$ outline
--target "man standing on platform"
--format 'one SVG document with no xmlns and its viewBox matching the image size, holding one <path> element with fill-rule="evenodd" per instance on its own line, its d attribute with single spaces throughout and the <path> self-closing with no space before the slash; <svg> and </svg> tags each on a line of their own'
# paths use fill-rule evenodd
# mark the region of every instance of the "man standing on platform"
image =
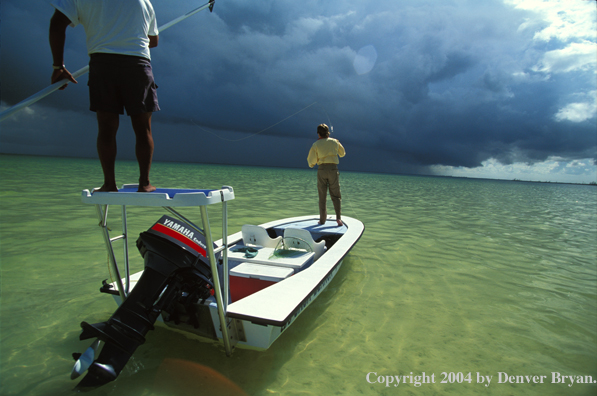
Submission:
<svg viewBox="0 0 597 396">
<path fill-rule="evenodd" d="M 317 127 L 318 139 L 312 146 L 307 157 L 309 167 L 313 168 L 316 164 L 318 165 L 317 180 L 319 203 L 320 224 L 325 224 L 327 216 L 326 200 L 328 187 L 333 204 L 336 216 L 336 221 L 338 226 L 342 226 L 341 215 L 341 194 L 339 180 L 338 157 L 345 157 L 345 150 L 338 140 L 329 137 L 330 133 L 328 126 L 325 124 L 321 124 Z"/>
<path fill-rule="evenodd" d="M 150 60 L 150 49 L 158 45 L 158 28 L 154 10 L 149 0 L 53 0 L 52 4 L 56 9 L 50 23 L 49 37 L 53 60 L 52 83 L 65 79 L 78 83 L 65 67 L 63 57 L 67 26 L 83 25 L 87 39 L 87 49 L 90 56 L 89 71 L 89 80 L 90 110 L 96 112 L 98 125 L 97 149 L 104 176 L 104 185 L 97 191 L 117 191 L 115 176 L 115 163 L 117 150 L 116 137 L 119 125 L 119 115 L 124 113 L 125 108 L 130 117 L 136 137 L 136 155 L 140 170 L 138 192 L 150 192 L 156 190 L 149 180 L 154 147 L 151 128 L 152 112 L 160 110 Z"/>
</svg>

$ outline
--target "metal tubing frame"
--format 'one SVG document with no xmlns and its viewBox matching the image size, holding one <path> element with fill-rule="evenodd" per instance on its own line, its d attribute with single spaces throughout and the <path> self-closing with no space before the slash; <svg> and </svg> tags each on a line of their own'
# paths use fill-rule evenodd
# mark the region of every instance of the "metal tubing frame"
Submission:
<svg viewBox="0 0 597 396">
<path fill-rule="evenodd" d="M 125 271 L 125 283 L 124 288 L 125 286 L 124 295 L 128 296 L 130 289 L 130 271 L 129 260 L 128 239 L 127 222 L 126 205 L 122 205 L 122 223 L 124 242 L 123 252 Z"/>
<path fill-rule="evenodd" d="M 222 201 L 222 245 L 215 250 L 206 206 L 201 204 L 200 209 L 203 229 L 201 229 L 171 207 L 162 207 L 190 225 L 203 235 L 206 240 L 206 250 L 214 280 L 214 291 L 224 346 L 227 356 L 231 356 L 232 350 L 231 339 L 229 333 L 227 313 L 229 288 L 228 259 L 227 252 L 228 243 L 227 210 L 227 201 Z M 96 204 L 100 225 L 108 253 L 111 268 L 117 278 L 116 283 L 120 297 L 124 301 L 130 292 L 130 278 L 127 222 L 126 205 L 122 205 L 122 220 L 123 234 L 114 238 L 110 238 L 109 230 L 107 224 L 108 211 L 109 205 L 105 205 L 104 211 L 101 204 Z M 114 252 L 112 241 L 123 239 L 124 247 L 123 251 L 125 276 L 125 285 L 122 284 L 122 280 Z M 215 254 L 223 251 L 223 288 L 219 275 Z"/>
<path fill-rule="evenodd" d="M 99 219 L 100 220 L 99 225 L 102 230 L 102 233 L 107 250 L 111 269 L 115 273 L 117 288 L 120 296 L 123 302 L 126 298 L 125 288 L 122 283 L 122 279 L 118 267 L 112 244 L 113 240 L 125 238 L 125 246 L 127 243 L 125 235 L 112 239 L 110 237 L 107 225 L 107 220 L 109 209 L 109 205 L 105 205 L 105 209 L 102 209 L 102 204 L 97 204 L 96 207 Z M 128 270 L 128 253 L 125 259 L 127 264 L 126 267 Z M 129 280 L 127 275 L 126 282 L 128 286 Z"/>
<path fill-rule="evenodd" d="M 230 356 L 232 352 L 232 348 L 228 330 L 227 307 L 222 296 L 222 289 L 220 285 L 219 273 L 218 273 L 213 244 L 213 240 L 211 234 L 211 230 L 206 206 L 200 206 L 203 227 L 205 235 L 207 248 L 207 252 L 212 272 L 214 281 L 215 294 L 223 341 L 227 357 Z M 227 256 L 225 256 L 224 265 L 224 284 L 226 287 L 228 283 L 226 279 L 228 278 L 227 267 Z M 227 287 L 224 291 L 226 296 L 226 302 L 227 300 L 228 291 Z M 225 213 L 226 206 L 222 206 L 223 213 Z"/>
<path fill-rule="evenodd" d="M 224 298 L 224 310 L 226 314 L 227 309 L 229 302 L 229 282 L 228 259 L 227 255 L 228 249 L 228 236 L 227 219 L 228 221 L 227 212 L 227 202 L 223 200 L 222 215 L 222 245 L 220 249 L 224 248 L 223 249 L 223 263 L 224 285 L 224 289 L 225 293 Z"/>
</svg>

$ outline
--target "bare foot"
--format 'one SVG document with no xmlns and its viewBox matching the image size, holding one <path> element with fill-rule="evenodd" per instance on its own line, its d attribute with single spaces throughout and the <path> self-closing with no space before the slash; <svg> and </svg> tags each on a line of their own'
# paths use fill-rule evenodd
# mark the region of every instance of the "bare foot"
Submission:
<svg viewBox="0 0 597 396">
<path fill-rule="evenodd" d="M 118 192 L 118 188 L 114 185 L 106 186 L 105 184 L 100 188 L 95 189 L 94 188 L 93 193 L 98 192 Z"/>
<path fill-rule="evenodd" d="M 336 221 L 338 225 L 339 227 L 340 225 L 340 227 L 344 225 L 342 221 L 339 219 L 336 220 Z"/>
<path fill-rule="evenodd" d="M 137 193 L 138 192 L 152 192 L 156 190 L 156 187 L 155 187 L 149 183 L 146 185 L 139 185 Z"/>
</svg>

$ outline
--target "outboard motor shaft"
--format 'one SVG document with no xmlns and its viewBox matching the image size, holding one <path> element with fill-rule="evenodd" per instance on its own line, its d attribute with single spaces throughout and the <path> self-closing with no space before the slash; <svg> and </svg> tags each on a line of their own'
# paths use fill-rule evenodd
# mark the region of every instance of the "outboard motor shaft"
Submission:
<svg viewBox="0 0 597 396">
<path fill-rule="evenodd" d="M 144 272 L 129 295 L 108 321 L 94 324 L 82 322 L 81 340 L 93 338 L 103 341 L 104 345 L 97 359 L 90 364 L 86 375 L 77 386 L 80 390 L 94 388 L 115 380 L 139 345 L 145 343 L 145 336 L 163 311 L 172 313 L 177 302 L 189 303 L 188 298 L 192 295 L 192 303 L 207 299 L 213 292 L 213 285 L 211 269 L 205 251 L 205 240 L 202 235 L 186 223 L 168 216 L 164 216 L 147 231 L 142 233 L 137 241 L 137 247 L 144 258 L 145 266 Z M 79 375 L 73 370 L 73 379 Z M 89 365 L 78 362 L 79 367 Z M 86 358 L 89 361 L 89 353 L 85 352 Z"/>
</svg>

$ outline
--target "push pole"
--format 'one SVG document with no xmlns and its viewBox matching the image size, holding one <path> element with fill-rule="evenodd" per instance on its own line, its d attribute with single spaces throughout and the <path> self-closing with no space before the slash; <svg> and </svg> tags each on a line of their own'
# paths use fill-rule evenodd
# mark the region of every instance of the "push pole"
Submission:
<svg viewBox="0 0 597 396">
<path fill-rule="evenodd" d="M 26 99 L 16 104 L 0 113 L 0 122 L 17 112 L 35 103 L 45 97 L 49 95 L 68 83 L 68 80 L 61 80 L 52 84 Z M 207 8 L 209 8 L 212 13 L 215 0 L 210 0 L 209 2 L 169 22 L 158 28 L 159 33 L 165 30 L 187 18 Z M 71 74 L 76 79 L 89 71 L 89 67 L 88 65 Z"/>
</svg>

